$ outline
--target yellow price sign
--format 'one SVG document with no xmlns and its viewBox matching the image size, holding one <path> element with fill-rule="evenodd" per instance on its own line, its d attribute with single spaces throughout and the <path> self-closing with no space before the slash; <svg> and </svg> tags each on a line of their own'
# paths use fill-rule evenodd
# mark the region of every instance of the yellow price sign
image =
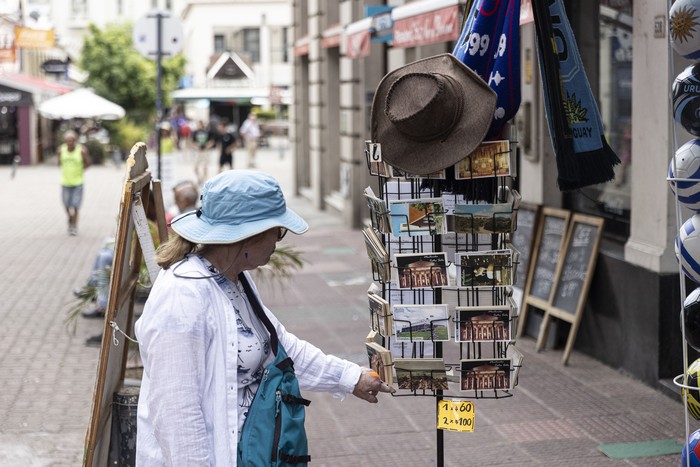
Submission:
<svg viewBox="0 0 700 467">
<path fill-rule="evenodd" d="M 439 400 L 437 414 L 437 429 L 465 432 L 473 432 L 474 428 L 475 410 L 474 404 L 469 401 L 465 401 Z"/>
</svg>

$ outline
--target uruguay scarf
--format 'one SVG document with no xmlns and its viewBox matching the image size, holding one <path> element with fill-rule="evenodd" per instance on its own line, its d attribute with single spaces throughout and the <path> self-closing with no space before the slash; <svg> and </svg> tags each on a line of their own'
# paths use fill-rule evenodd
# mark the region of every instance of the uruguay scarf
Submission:
<svg viewBox="0 0 700 467">
<path fill-rule="evenodd" d="M 503 127 L 515 114 L 519 107 L 521 98 L 520 87 L 520 69 L 519 26 L 520 0 L 474 0 L 468 8 L 460 36 L 452 53 L 482 78 L 497 93 L 497 103 L 493 121 L 486 137 L 487 140 L 500 139 Z"/>
<path fill-rule="evenodd" d="M 537 38 L 538 53 L 545 98 L 545 109 L 558 169 L 558 186 L 561 191 L 573 190 L 590 185 L 609 181 L 614 178 L 613 166 L 621 162 L 606 141 L 601 117 L 589 84 L 570 24 L 561 0 L 532 0 Z"/>
</svg>

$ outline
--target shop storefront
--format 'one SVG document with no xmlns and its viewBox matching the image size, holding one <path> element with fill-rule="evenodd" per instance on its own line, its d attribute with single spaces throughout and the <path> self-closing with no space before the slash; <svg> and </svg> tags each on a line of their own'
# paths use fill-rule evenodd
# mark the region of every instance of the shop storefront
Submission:
<svg viewBox="0 0 700 467">
<path fill-rule="evenodd" d="M 557 188 L 557 169 L 546 122 L 530 1 L 523 0 L 520 21 L 522 102 L 514 121 L 518 139 L 516 186 L 525 202 L 599 217 L 605 220 L 603 239 L 575 348 L 652 384 L 663 384 L 682 371 L 680 326 L 677 318 L 680 299 L 678 269 L 673 249 L 676 227 L 674 201 L 665 179 L 673 144 L 668 99 L 672 77 L 688 64 L 676 64 L 676 71 L 668 72 L 667 4 L 649 0 L 634 2 L 630 0 L 564 1 L 590 85 L 599 107 L 607 141 L 622 161 L 615 169 L 615 181 L 565 193 Z M 453 50 L 467 2 L 454 0 L 424 1 L 391 2 L 391 44 L 376 41 L 378 20 L 365 9 L 343 2 L 339 16 L 327 25 L 323 10 L 314 11 L 314 2 L 295 2 L 295 18 L 305 23 L 295 45 L 306 52 L 295 64 L 295 103 L 292 135 L 297 161 L 297 179 L 300 193 L 355 227 L 362 226 L 368 210 L 360 192 L 371 183 L 361 148 L 369 133 L 369 117 L 374 90 L 385 73 L 413 61 Z M 340 49 L 330 44 L 330 24 L 346 25 Z M 325 190 L 329 179 L 341 180 L 335 196 Z M 327 71 L 329 63 L 335 63 L 339 73 L 335 81 Z M 325 31 L 325 46 L 308 31 Z M 329 113 L 337 116 L 337 128 L 327 126 Z M 333 141 L 332 132 L 340 136 Z"/>
<path fill-rule="evenodd" d="M 53 145 L 53 134 L 51 130 L 51 123 L 39 117 L 36 106 L 44 100 L 70 91 L 71 87 L 22 74 L 2 74 L 0 78 L 0 165 L 12 164 L 16 157 L 21 165 L 30 165 L 42 162 L 52 149 Z"/>
</svg>

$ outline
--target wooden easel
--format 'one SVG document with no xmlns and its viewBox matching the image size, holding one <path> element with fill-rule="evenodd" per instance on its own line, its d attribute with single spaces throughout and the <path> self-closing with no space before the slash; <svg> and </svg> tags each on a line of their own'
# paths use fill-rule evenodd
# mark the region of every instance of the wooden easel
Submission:
<svg viewBox="0 0 700 467">
<path fill-rule="evenodd" d="M 135 294 L 143 255 L 142 246 L 138 240 L 134 219 L 141 209 L 147 211 L 151 190 L 154 196 L 157 228 L 160 241 L 164 242 L 168 236 L 166 225 L 161 186 L 159 180 L 153 180 L 146 159 L 146 145 L 142 143 L 135 143 L 126 162 L 127 170 L 120 207 L 109 287 L 109 293 L 106 311 L 90 420 L 86 435 L 83 466 L 106 466 L 108 461 L 111 433 L 112 405 L 114 395 L 123 385 L 127 361 L 129 340 L 124 334 L 131 335 Z"/>
<path fill-rule="evenodd" d="M 563 365 L 567 365 L 581 320 L 597 259 L 599 246 L 604 224 L 602 218 L 575 213 L 571 219 L 564 247 L 561 253 L 555 276 L 555 281 L 540 329 L 536 347 L 538 351 L 542 350 L 547 337 L 549 325 L 553 317 L 571 324 L 567 341 L 562 360 Z"/>
</svg>

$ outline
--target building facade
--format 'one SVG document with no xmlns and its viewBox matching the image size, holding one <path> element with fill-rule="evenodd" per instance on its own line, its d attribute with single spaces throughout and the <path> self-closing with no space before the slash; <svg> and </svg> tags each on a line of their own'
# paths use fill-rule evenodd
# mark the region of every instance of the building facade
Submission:
<svg viewBox="0 0 700 467">
<path fill-rule="evenodd" d="M 677 228 L 675 201 L 665 177 L 673 150 L 691 137 L 677 132 L 670 114 L 668 97 L 674 77 L 689 63 L 671 54 L 668 44 L 668 14 L 666 2 L 620 0 L 564 1 L 592 90 L 597 99 L 608 142 L 621 159 L 613 182 L 564 193 L 557 188 L 557 168 L 545 118 L 534 25 L 528 1 L 523 0 L 520 25 L 521 105 L 512 123 L 518 139 L 517 171 L 514 183 L 526 203 L 560 208 L 605 218 L 605 231 L 575 347 L 652 385 L 663 386 L 683 370 L 682 343 L 678 311 L 680 306 L 679 272 L 673 249 Z M 365 187 L 376 183 L 367 168 L 363 142 L 369 138 L 369 118 L 374 91 L 384 74 L 412 61 L 453 50 L 466 2 L 455 0 L 386 1 L 378 7 L 359 0 L 324 2 L 317 0 L 293 0 L 294 88 L 291 137 L 296 159 L 296 192 L 312 201 L 315 206 L 342 217 L 348 226 L 361 227 L 368 213 L 362 194 Z"/>
</svg>

